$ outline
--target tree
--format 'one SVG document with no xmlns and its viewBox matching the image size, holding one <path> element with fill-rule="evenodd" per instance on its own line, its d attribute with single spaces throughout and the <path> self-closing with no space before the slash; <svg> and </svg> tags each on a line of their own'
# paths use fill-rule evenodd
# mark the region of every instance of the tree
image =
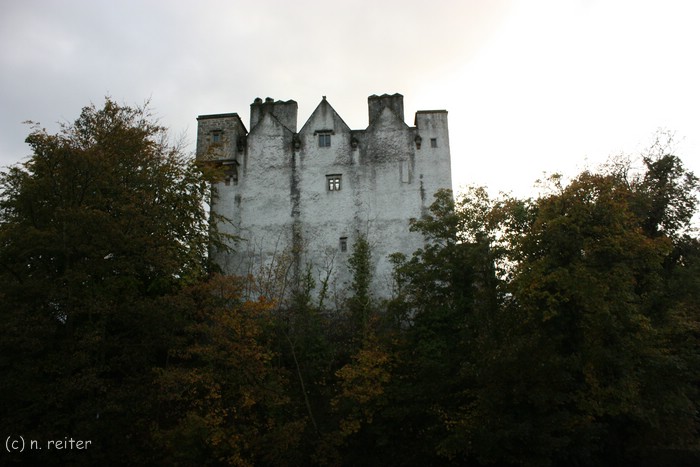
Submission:
<svg viewBox="0 0 700 467">
<path fill-rule="evenodd" d="M 367 331 L 368 322 L 373 308 L 370 288 L 372 281 L 371 254 L 371 248 L 369 243 L 364 235 L 359 234 L 355 242 L 354 241 L 352 252 L 348 260 L 348 266 L 352 276 L 350 287 L 352 294 L 348 301 L 348 306 L 351 316 L 352 323 L 357 331 L 358 335 L 363 336 Z"/>
<path fill-rule="evenodd" d="M 161 305 L 160 298 L 204 277 L 208 270 L 207 247 L 219 237 L 210 227 L 204 205 L 209 195 L 206 177 L 182 152 L 179 146 L 169 144 L 166 129 L 156 123 L 147 107 L 135 108 L 119 105 L 107 98 L 103 107 L 87 106 L 74 123 L 62 125 L 59 133 L 52 135 L 34 125 L 27 139 L 33 154 L 25 163 L 10 168 L 0 176 L 0 301 L 1 324 L 2 416 L 7 423 L 43 440 L 62 432 L 93 440 L 93 449 L 76 462 L 129 458 L 134 462 L 143 461 L 147 448 L 135 455 L 147 429 L 150 367 L 164 363 L 174 320 Z"/>
<path fill-rule="evenodd" d="M 351 357 L 350 361 L 336 372 L 337 382 L 337 393 L 331 401 L 332 410 L 339 415 L 337 430 L 327 434 L 325 441 L 326 449 L 330 446 L 341 448 L 343 462 L 351 465 L 384 464 L 387 460 L 385 451 L 387 446 L 382 442 L 388 438 L 384 430 L 389 427 L 381 422 L 374 425 L 374 414 L 380 414 L 387 404 L 385 389 L 391 378 L 391 356 L 387 351 L 372 330 L 368 330 L 363 339 L 361 347 Z M 367 458 L 366 451 L 372 451 L 372 459 Z"/>
<path fill-rule="evenodd" d="M 426 245 L 409 258 L 393 257 L 396 267 L 396 283 L 400 285 L 400 294 L 388 305 L 394 330 L 382 336 L 393 364 L 391 377 L 383 389 L 381 410 L 373 415 L 374 433 L 380 434 L 375 443 L 383 447 L 383 461 L 400 464 L 448 464 L 452 453 L 440 446 L 450 434 L 445 420 L 470 401 L 464 398 L 473 387 L 475 377 L 470 368 L 476 354 L 474 341 L 486 338 L 493 310 L 498 300 L 498 283 L 494 267 L 496 259 L 490 247 L 492 235 L 488 215 L 491 210 L 491 203 L 484 189 L 473 188 L 455 201 L 450 190 L 438 191 L 428 214 L 412 221 L 411 229 L 424 235 Z"/>
<path fill-rule="evenodd" d="M 659 178 L 658 167 L 650 163 L 640 185 L 629 183 L 614 174 L 584 172 L 564 186 L 555 179 L 551 193 L 532 201 L 504 200 L 493 213 L 498 220 L 510 271 L 506 287 L 508 299 L 498 313 L 502 335 L 478 348 L 473 368 L 476 378 L 468 401 L 449 422 L 452 432 L 445 446 L 448 453 L 465 455 L 465 446 L 476 446 L 473 454 L 479 461 L 534 464 L 565 463 L 622 463 L 632 461 L 651 447 L 685 446 L 695 441 L 694 401 L 696 377 L 691 377 L 694 357 L 667 336 L 675 335 L 687 340 L 698 322 L 680 325 L 672 302 L 665 300 L 672 284 L 664 270 L 673 257 L 674 232 L 688 225 L 687 200 L 694 196 L 693 184 L 676 185 L 677 190 L 648 189 L 668 184 L 652 182 Z M 692 174 L 677 173 L 673 179 L 693 180 Z"/>
<path fill-rule="evenodd" d="M 241 291 L 243 281 L 237 278 L 215 275 L 208 281 L 185 288 L 182 292 L 169 298 L 169 306 L 186 319 L 177 344 L 170 349 L 168 366 L 154 369 L 154 382 L 158 389 L 158 413 L 152 430 L 163 464 L 200 465 L 296 465 L 301 461 L 290 453 L 296 449 L 305 426 L 304 419 L 289 416 L 292 408 L 290 403 L 287 372 L 276 366 L 268 331 L 273 304 L 262 299 L 256 302 L 243 301 Z"/>
<path fill-rule="evenodd" d="M 449 193 L 439 193 L 429 215 L 412 223 L 426 238 L 426 245 L 409 259 L 394 256 L 399 296 L 389 307 L 399 324 L 390 341 L 394 343 L 392 375 L 382 393 L 383 409 L 373 413 L 373 423 L 392 433 L 389 445 L 399 446 L 388 458 L 400 461 L 441 462 L 522 465 L 626 463 L 645 457 L 662 461 L 667 449 L 690 448 L 697 444 L 698 371 L 697 240 L 689 236 L 691 219 L 696 210 L 697 180 L 674 156 L 665 155 L 657 159 L 645 158 L 645 171 L 633 177 L 621 172 L 583 172 L 567 184 L 553 176 L 549 193 L 535 199 L 504 198 L 492 203 L 481 189 L 471 190 L 455 202 Z"/>
</svg>

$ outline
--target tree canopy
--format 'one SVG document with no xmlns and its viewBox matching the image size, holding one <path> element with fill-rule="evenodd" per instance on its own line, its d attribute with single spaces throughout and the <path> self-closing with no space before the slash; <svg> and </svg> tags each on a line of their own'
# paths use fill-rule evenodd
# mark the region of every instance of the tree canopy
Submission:
<svg viewBox="0 0 700 467">
<path fill-rule="evenodd" d="M 216 241 L 216 232 L 211 230 L 205 206 L 210 191 L 206 178 L 177 145 L 170 144 L 166 129 L 156 123 L 147 109 L 119 105 L 107 98 L 102 108 L 87 106 L 74 123 L 62 125 L 59 134 L 49 134 L 35 124 L 27 139 L 33 155 L 23 164 L 12 167 L 0 175 L 0 285 L 2 394 L 2 418 L 27 436 L 47 439 L 70 432 L 119 449 L 142 442 L 149 423 L 135 415 L 153 410 L 145 405 L 149 394 L 148 371 L 165 360 L 174 317 L 161 303 L 163 297 L 206 277 L 209 269 L 207 251 L 210 241 Z"/>
<path fill-rule="evenodd" d="M 437 193 L 428 213 L 409 227 L 424 237 L 424 247 L 410 255 L 393 254 L 395 297 L 382 303 L 371 297 L 373 247 L 363 238 L 352 247 L 347 298 L 331 312 L 312 299 L 313 279 L 308 273 L 288 301 L 276 295 L 249 301 L 244 289 L 257 278 L 223 276 L 208 262 L 208 248 L 224 244 L 205 208 L 216 174 L 194 164 L 145 108 L 122 106 L 107 98 L 103 107 L 87 106 L 77 120 L 51 135 L 34 124 L 27 139 L 33 155 L 0 175 L 0 421 L 13 432 L 45 448 L 7 454 L 8 463 L 187 465 L 694 465 L 700 461 L 698 426 L 700 354 L 700 243 L 692 223 L 697 211 L 698 180 L 673 153 L 662 152 L 642 157 L 639 171 L 622 162 L 580 173 L 567 182 L 553 175 L 544 193 L 534 198 L 490 197 L 485 188 L 469 188 L 455 198 L 449 190 Z M 89 450 L 48 451 L 46 442 L 67 437 L 92 441 Z"/>
</svg>

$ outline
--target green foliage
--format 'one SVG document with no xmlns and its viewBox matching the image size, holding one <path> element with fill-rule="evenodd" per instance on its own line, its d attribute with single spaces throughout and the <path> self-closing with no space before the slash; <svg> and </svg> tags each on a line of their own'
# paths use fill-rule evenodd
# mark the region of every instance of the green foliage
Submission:
<svg viewBox="0 0 700 467">
<path fill-rule="evenodd" d="M 643 161 L 646 169 L 642 176 L 636 177 L 630 181 L 635 195 L 635 210 L 641 221 L 642 227 L 647 235 L 653 237 L 664 235 L 674 240 L 687 231 L 697 206 L 697 197 L 698 179 L 693 173 L 686 171 L 679 157 L 666 153 L 661 147 L 661 152 L 644 157 Z"/>
<path fill-rule="evenodd" d="M 199 170 L 180 153 L 178 148 L 167 145 L 165 129 L 149 121 L 148 109 L 135 109 L 118 106 L 108 99 L 103 109 L 88 106 L 73 125 L 64 125 L 60 134 L 50 136 L 35 126 L 27 141 L 35 154 L 27 162 L 4 173 L 0 181 L 3 194 L 1 201 L 3 249 L 0 261 L 4 269 L 18 282 L 62 275 L 68 281 L 78 284 L 109 283 L 128 292 L 149 293 L 165 290 L 178 279 L 200 277 L 205 269 L 209 227 L 203 204 L 207 196 L 207 185 Z"/>
<path fill-rule="evenodd" d="M 662 456 L 671 449 L 697 450 L 697 335 L 698 325 L 695 259 L 698 242 L 687 235 L 697 196 L 697 179 L 673 156 L 664 155 L 657 159 L 645 159 L 646 171 L 633 177 L 619 172 L 583 173 L 567 184 L 553 177 L 548 194 L 527 201 L 507 197 L 492 203 L 481 189 L 471 189 L 455 202 L 449 192 L 438 193 L 429 215 L 414 222 L 412 228 L 424 234 L 426 246 L 409 259 L 395 254 L 397 297 L 388 307 L 396 329 L 386 337 L 393 345 L 391 382 L 382 389 L 388 401 L 372 420 L 393 434 L 387 442 L 397 448 L 385 457 L 404 464 L 417 459 L 424 463 L 468 462 L 529 465 L 623 463 Z M 418 446 L 411 439 L 424 440 Z"/>
<path fill-rule="evenodd" d="M 413 257 L 397 269 L 406 284 L 403 297 L 408 300 L 415 313 L 441 308 L 448 308 L 466 316 L 473 310 L 476 302 L 491 302 L 495 291 L 495 258 L 489 247 L 495 235 L 490 225 L 490 202 L 484 188 L 468 189 L 456 204 L 450 190 L 439 190 L 427 216 L 412 221 L 411 229 L 420 233 L 426 238 L 426 246 L 414 253 Z"/>
<path fill-rule="evenodd" d="M 348 260 L 348 265 L 352 275 L 352 282 L 349 287 L 352 293 L 348 305 L 354 325 L 359 329 L 362 336 L 366 333 L 369 320 L 373 305 L 370 287 L 372 282 L 371 255 L 371 250 L 369 242 L 364 235 L 358 235 L 353 245 L 352 252 Z"/>
<path fill-rule="evenodd" d="M 204 204 L 209 195 L 206 177 L 174 146 L 168 145 L 166 130 L 152 121 L 147 109 L 120 106 L 107 99 L 103 108 L 86 107 L 74 123 L 63 125 L 60 133 L 52 136 L 35 126 L 26 140 L 34 153 L 24 164 L 10 168 L 0 176 L 0 286 L 2 322 L 0 329 L 2 382 L 2 417 L 6 424 L 38 439 L 50 439 L 65 434 L 93 440 L 93 449 L 77 458 L 82 464 L 130 459 L 136 463 L 148 461 L 153 453 L 148 447 L 148 417 L 151 412 L 150 368 L 163 363 L 175 323 L 160 300 L 185 284 L 201 280 L 208 272 L 207 248 L 210 240 L 216 241 L 216 233 L 210 229 Z"/>
<path fill-rule="evenodd" d="M 498 280 L 495 274 L 493 254 L 488 247 L 492 235 L 488 215 L 491 203 L 483 189 L 472 189 L 455 202 L 450 191 L 439 191 L 427 217 L 412 222 L 412 229 L 420 232 L 426 239 L 426 245 L 409 259 L 395 256 L 396 281 L 401 284 L 400 294 L 389 305 L 393 320 L 399 323 L 387 337 L 392 344 L 394 361 L 392 379 L 385 389 L 389 402 L 375 418 L 385 424 L 384 430 L 394 434 L 384 441 L 385 461 L 401 464 L 422 463 L 448 463 L 449 456 L 439 453 L 439 446 L 449 434 L 445 414 L 453 414 L 467 401 L 465 391 L 473 385 L 474 376 L 466 369 L 475 357 L 474 341 L 482 336 L 489 326 L 493 309 L 498 301 Z"/>
<path fill-rule="evenodd" d="M 188 162 L 144 109 L 121 107 L 108 99 L 102 109 L 86 107 L 78 120 L 53 136 L 35 127 L 28 138 L 33 157 L 0 175 L 0 415 L 4 424 L 29 439 L 46 440 L 66 435 L 93 441 L 93 450 L 60 454 L 37 450 L 15 460 L 35 463 L 171 465 L 568 465 L 674 464 L 675 460 L 697 460 L 700 357 L 700 243 L 690 225 L 697 210 L 698 179 L 675 156 L 657 148 L 635 174 L 625 162 L 597 172 L 583 172 L 568 182 L 552 176 L 544 193 L 535 199 L 489 198 L 484 188 L 470 188 L 455 200 L 450 191 L 439 191 L 427 215 L 411 222 L 411 229 L 425 237 L 424 247 L 409 256 L 393 254 L 395 298 L 383 304 L 372 299 L 372 247 L 363 235 L 355 241 L 348 265 L 353 277 L 345 308 L 330 315 L 314 304 L 311 268 L 297 278 L 291 302 L 273 302 L 285 288 L 292 263 L 286 256 L 266 278 L 236 278 L 212 275 L 206 249 L 222 245 L 204 210 L 211 174 Z M 259 283 L 270 299 L 251 302 L 243 299 L 250 283 Z"/>
<path fill-rule="evenodd" d="M 532 464 L 621 462 L 633 460 L 650 447 L 691 446 L 696 442 L 694 413 L 696 405 L 694 381 L 689 368 L 697 368 L 697 356 L 668 338 L 669 333 L 691 339 L 698 317 L 679 323 L 667 270 L 678 244 L 675 233 L 691 220 L 684 208 L 695 195 L 695 184 L 687 184 L 674 195 L 650 204 L 660 206 L 656 212 L 672 213 L 673 222 L 662 221 L 666 214 L 660 216 L 640 207 L 649 203 L 649 183 L 631 184 L 613 175 L 584 172 L 565 187 L 557 182 L 550 195 L 524 202 L 508 199 L 497 205 L 493 217 L 500 220 L 498 245 L 509 268 L 508 280 L 502 285 L 508 299 L 494 313 L 500 332 L 484 334 L 476 341 L 477 357 L 469 367 L 476 377 L 472 388 L 467 388 L 468 403 L 446 419 L 452 433 L 441 446 L 449 456 L 473 454 L 479 461 Z M 647 172 L 640 179 L 650 181 L 657 175 Z M 692 173 L 673 177 L 694 181 Z M 676 262 L 672 269 L 686 277 Z"/>
<path fill-rule="evenodd" d="M 214 276 L 207 282 L 186 289 L 169 299 L 169 307 L 183 316 L 185 325 L 178 342 L 170 349 L 168 365 L 154 370 L 158 397 L 158 417 L 151 429 L 163 463 L 191 465 L 255 465 L 258 461 L 276 466 L 295 462 L 287 453 L 298 444 L 304 421 L 286 418 L 290 400 L 286 395 L 288 382 L 284 372 L 274 366 L 274 355 L 264 332 L 270 325 L 271 304 L 266 302 L 244 302 L 241 298 L 241 281 L 229 277 Z"/>
</svg>

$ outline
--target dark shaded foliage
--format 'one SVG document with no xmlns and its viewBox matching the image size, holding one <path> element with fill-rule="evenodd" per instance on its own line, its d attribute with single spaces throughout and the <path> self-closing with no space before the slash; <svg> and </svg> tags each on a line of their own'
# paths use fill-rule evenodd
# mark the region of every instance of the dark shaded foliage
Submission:
<svg viewBox="0 0 700 467">
<path fill-rule="evenodd" d="M 345 305 L 331 313 L 314 300 L 312 274 L 297 278 L 291 298 L 265 297 L 253 303 L 242 298 L 254 279 L 214 275 L 206 255 L 208 246 L 223 246 L 204 209 L 211 175 L 189 163 L 145 110 L 119 106 L 108 99 L 102 109 L 86 107 L 78 120 L 53 136 L 35 127 L 27 140 L 34 153 L 26 163 L 9 169 L 0 177 L 0 416 L 4 426 L 31 440 L 74 438 L 92 441 L 89 451 L 35 451 L 2 458 L 9 462 L 84 465 L 693 465 L 700 458 L 698 436 L 700 243 L 690 225 L 697 208 L 698 179 L 673 155 L 662 153 L 643 159 L 644 170 L 633 174 L 624 163 L 596 172 L 583 172 L 567 183 L 553 176 L 547 192 L 535 199 L 489 198 L 484 188 L 469 189 L 455 201 L 450 191 L 440 191 L 426 216 L 412 221 L 411 228 L 425 237 L 425 246 L 410 256 L 394 254 L 395 299 L 379 304 L 371 295 L 372 247 L 360 237 L 347 264 L 353 275 Z"/>
</svg>

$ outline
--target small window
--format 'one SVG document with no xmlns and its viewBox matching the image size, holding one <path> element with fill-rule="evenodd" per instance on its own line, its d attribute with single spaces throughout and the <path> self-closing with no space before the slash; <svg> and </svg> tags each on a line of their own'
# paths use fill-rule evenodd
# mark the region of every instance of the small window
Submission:
<svg viewBox="0 0 700 467">
<path fill-rule="evenodd" d="M 330 147 L 331 145 L 331 135 L 329 134 L 320 134 L 318 135 L 319 139 L 319 147 Z"/>
<path fill-rule="evenodd" d="M 347 237 L 340 237 L 339 242 L 339 247 L 341 252 L 346 252 L 347 250 Z"/>
<path fill-rule="evenodd" d="M 430 140 L 431 148 L 436 148 L 438 147 L 437 142 L 437 138 L 431 138 Z"/>
<path fill-rule="evenodd" d="M 408 162 L 409 161 L 400 161 L 399 169 L 400 175 L 400 179 L 402 183 L 410 183 L 411 179 L 410 174 L 410 166 Z"/>
<path fill-rule="evenodd" d="M 327 190 L 330 191 L 339 191 L 341 188 L 341 182 L 342 176 L 337 174 L 335 175 L 328 175 L 326 176 L 327 180 Z"/>
<path fill-rule="evenodd" d="M 216 130 L 212 132 L 212 141 L 213 143 L 217 143 L 221 142 L 222 131 L 220 130 Z"/>
<path fill-rule="evenodd" d="M 226 186 L 230 186 L 231 184 L 236 185 L 238 184 L 238 171 L 236 163 L 230 164 L 224 163 L 225 171 L 225 176 L 224 181 Z"/>
</svg>

